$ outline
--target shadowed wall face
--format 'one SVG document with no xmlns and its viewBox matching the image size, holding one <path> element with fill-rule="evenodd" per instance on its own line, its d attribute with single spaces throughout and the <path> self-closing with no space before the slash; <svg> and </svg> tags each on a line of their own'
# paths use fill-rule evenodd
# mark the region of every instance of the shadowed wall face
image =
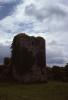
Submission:
<svg viewBox="0 0 68 100">
<path fill-rule="evenodd" d="M 45 73 L 46 60 L 45 57 L 46 59 L 45 55 L 46 57 L 45 52 L 45 40 L 43 38 L 39 37 L 31 37 L 27 35 L 23 34 L 18 34 L 20 35 L 15 36 L 12 44 L 12 65 L 13 65 L 15 70 L 18 75 L 22 76 L 28 73 L 31 73 L 35 75 L 35 74 L 40 73 Z"/>
</svg>

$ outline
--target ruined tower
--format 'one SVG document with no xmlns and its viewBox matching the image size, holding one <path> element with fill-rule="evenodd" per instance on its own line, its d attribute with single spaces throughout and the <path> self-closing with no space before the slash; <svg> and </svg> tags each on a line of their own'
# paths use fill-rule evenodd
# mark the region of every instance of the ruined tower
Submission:
<svg viewBox="0 0 68 100">
<path fill-rule="evenodd" d="M 15 36 L 12 44 L 12 63 L 13 69 L 12 67 L 13 73 L 12 71 L 13 75 L 13 76 L 17 81 L 26 83 L 35 82 L 45 82 L 46 80 L 46 51 L 45 40 L 41 37 L 28 36 L 28 35 L 21 33 L 22 34 L 17 34 L 19 35 Z M 18 71 L 17 69 L 18 67 Z"/>
</svg>

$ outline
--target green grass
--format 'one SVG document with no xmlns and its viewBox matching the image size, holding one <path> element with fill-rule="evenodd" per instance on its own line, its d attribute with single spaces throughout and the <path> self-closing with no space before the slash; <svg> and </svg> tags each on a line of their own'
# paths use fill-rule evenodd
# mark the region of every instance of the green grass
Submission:
<svg viewBox="0 0 68 100">
<path fill-rule="evenodd" d="M 47 82 L 49 83 L 39 84 L 25 84 L 27 85 L 21 84 L 14 84 L 4 83 L 0 83 L 0 100 L 68 100 L 68 83 L 56 82 Z"/>
</svg>

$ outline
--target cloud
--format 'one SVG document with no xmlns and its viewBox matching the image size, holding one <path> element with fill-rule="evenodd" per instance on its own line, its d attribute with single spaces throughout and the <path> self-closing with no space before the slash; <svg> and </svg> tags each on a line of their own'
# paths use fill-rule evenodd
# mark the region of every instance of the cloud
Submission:
<svg viewBox="0 0 68 100">
<path fill-rule="evenodd" d="M 39 9 L 35 8 L 37 7 L 33 4 L 26 6 L 25 11 L 27 15 L 36 17 L 37 19 L 37 20 L 41 21 L 47 18 L 49 18 L 53 17 L 53 16 L 58 18 L 62 18 L 66 17 L 68 11 L 66 12 L 63 8 L 63 7 L 66 8 L 62 5 L 54 5 L 50 6 L 49 4 L 49 7 L 45 8 L 47 7 L 44 7 Z"/>
<path fill-rule="evenodd" d="M 44 37 L 46 39 L 47 57 L 47 63 L 52 65 L 56 63 L 57 64 L 59 64 L 66 63 L 68 59 L 68 46 L 67 48 L 68 40 L 68 8 L 68 1 L 66 0 L 29 0 L 31 1 L 27 0 L 0 0 L 0 14 L 1 12 L 0 19 L 0 44 L 1 42 L 4 46 L 9 44 L 10 45 L 12 40 L 14 36 L 15 35 L 21 32 L 25 32 L 30 35 L 35 35 L 35 36 L 39 35 Z"/>
<path fill-rule="evenodd" d="M 42 23 L 44 24 L 44 26 L 48 27 L 48 30 L 49 32 L 54 32 L 55 31 L 56 32 L 56 31 L 65 31 L 66 30 L 66 28 L 68 29 L 67 27 L 68 27 L 68 25 L 67 25 L 68 23 L 67 23 L 67 20 L 68 20 L 68 7 L 64 5 L 62 3 L 52 4 L 52 5 L 48 4 L 48 6 L 45 5 L 45 6 L 43 6 L 43 7 L 38 9 L 35 4 L 30 4 L 30 5 L 26 6 L 26 8 L 25 8 L 25 12 L 28 16 L 35 18 L 35 20 L 37 21 L 37 23 L 41 23 L 42 26 Z M 44 27 L 44 31 L 45 31 L 45 27 Z M 41 23 L 41 21 L 43 22 Z M 47 23 L 49 23 L 47 24 Z M 65 28 L 66 27 L 66 28 Z"/>
<path fill-rule="evenodd" d="M 60 66 L 66 63 L 66 57 L 65 57 L 63 44 L 60 43 L 55 40 L 50 41 L 48 44 L 48 48 L 47 46 L 46 51 L 47 57 L 46 55 L 47 60 L 47 64 L 51 65 L 49 66 L 54 65 L 60 65 Z"/>
</svg>

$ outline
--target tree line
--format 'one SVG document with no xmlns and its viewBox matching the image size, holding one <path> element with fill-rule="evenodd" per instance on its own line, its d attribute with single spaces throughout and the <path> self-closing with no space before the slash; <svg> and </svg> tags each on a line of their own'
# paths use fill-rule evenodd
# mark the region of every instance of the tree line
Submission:
<svg viewBox="0 0 68 100">
<path fill-rule="evenodd" d="M 61 81 L 68 82 L 68 63 L 63 67 L 56 66 L 50 67 L 46 67 L 47 78 L 48 80 L 52 80 Z"/>
</svg>

